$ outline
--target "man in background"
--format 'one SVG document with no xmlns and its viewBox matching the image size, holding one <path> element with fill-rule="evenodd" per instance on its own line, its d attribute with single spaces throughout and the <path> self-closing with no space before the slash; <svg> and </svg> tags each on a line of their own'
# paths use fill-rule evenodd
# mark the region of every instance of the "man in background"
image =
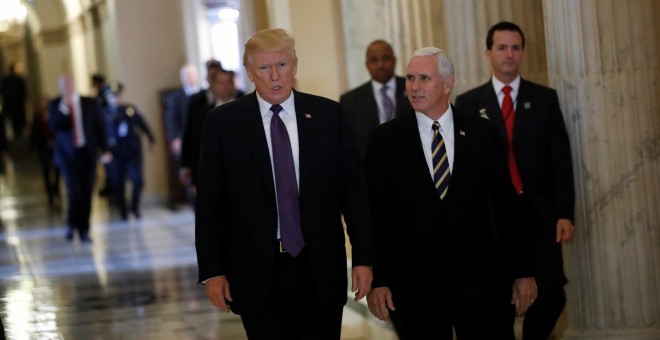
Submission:
<svg viewBox="0 0 660 340">
<path fill-rule="evenodd" d="M 200 91 L 199 80 L 199 73 L 196 66 L 192 64 L 187 64 L 180 68 L 180 77 L 182 88 L 170 94 L 166 99 L 165 123 L 167 139 L 168 139 L 171 153 L 176 161 L 180 160 L 181 154 L 181 146 L 187 118 L 188 108 L 188 102 L 189 98 Z"/>
<path fill-rule="evenodd" d="M 54 160 L 64 177 L 67 191 L 67 221 L 68 227 L 65 238 L 71 242 L 77 232 L 81 242 L 92 242 L 89 235 L 92 192 L 95 180 L 96 166 L 100 150 L 104 152 L 100 159 L 104 163 L 109 162 L 112 157 L 108 151 L 103 120 L 96 102 L 93 98 L 81 97 L 76 90 L 73 78 L 69 75 L 62 75 L 59 79 L 60 96 L 49 102 L 48 109 L 50 126 L 54 135 Z"/>
<path fill-rule="evenodd" d="M 0 95 L 2 112 L 5 117 L 10 117 L 14 139 L 21 139 L 26 123 L 26 102 L 28 98 L 28 94 L 25 81 L 21 75 L 22 70 L 20 63 L 14 63 L 9 66 L 9 75 L 5 76 L 0 82 Z M 4 124 L 1 126 L 4 128 Z"/>
<path fill-rule="evenodd" d="M 566 303 L 564 288 L 567 280 L 564 274 L 561 244 L 570 241 L 574 235 L 574 187 L 570 146 L 556 91 L 521 78 L 519 70 L 524 58 L 525 39 L 522 31 L 515 23 L 501 22 L 491 27 L 487 34 L 485 55 L 491 63 L 493 76 L 486 83 L 457 97 L 456 106 L 472 114 L 482 116 L 497 125 L 502 144 L 505 145 L 511 177 L 520 201 L 529 239 L 533 246 L 536 265 L 539 294 L 535 302 L 526 313 L 523 324 L 523 339 L 548 339 Z M 512 338 L 515 314 L 512 310 L 508 322 L 509 337 Z"/>
<path fill-rule="evenodd" d="M 202 136 L 204 122 L 208 111 L 216 107 L 242 97 L 245 93 L 235 88 L 235 72 L 223 69 L 220 63 L 209 63 L 208 68 L 208 77 L 209 89 L 199 93 L 191 97 L 188 109 L 188 113 L 185 131 L 183 137 L 181 157 L 181 180 L 190 187 L 192 194 L 196 195 L 196 180 Z"/>
<path fill-rule="evenodd" d="M 383 40 L 375 40 L 367 46 L 365 64 L 371 76 L 371 80 L 341 96 L 340 101 L 346 112 L 361 158 L 363 158 L 369 132 L 380 124 L 410 112 L 411 107 L 405 92 L 405 78 L 393 75 L 396 64 L 396 57 L 390 44 Z"/>
</svg>

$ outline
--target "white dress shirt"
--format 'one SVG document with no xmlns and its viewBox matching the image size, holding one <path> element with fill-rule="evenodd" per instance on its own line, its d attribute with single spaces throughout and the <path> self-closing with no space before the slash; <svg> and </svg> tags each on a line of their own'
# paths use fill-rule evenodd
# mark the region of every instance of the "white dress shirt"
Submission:
<svg viewBox="0 0 660 340">
<path fill-rule="evenodd" d="M 422 113 L 415 111 L 421 140 L 424 153 L 431 178 L 433 178 L 432 142 L 434 133 L 432 126 L 433 126 L 434 121 Z M 455 141 L 454 130 L 453 113 L 450 105 L 446 111 L 439 120 L 440 126 L 439 130 L 444 140 L 448 158 L 450 173 L 453 172 L 454 150 Z"/>
<path fill-rule="evenodd" d="M 500 81 L 494 76 L 492 76 L 492 84 L 496 94 L 497 94 L 499 106 L 502 107 L 502 103 L 504 98 L 504 93 L 501 89 L 505 86 L 508 85 L 512 87 L 510 94 L 512 98 L 514 110 L 517 110 L 516 106 L 517 102 L 517 97 L 519 90 L 521 79 L 519 75 L 509 84 L 505 84 Z"/>
<path fill-rule="evenodd" d="M 387 121 L 386 116 L 384 110 L 384 106 L 382 101 L 381 88 L 386 85 L 388 86 L 386 93 L 391 100 L 394 105 L 394 111 L 393 115 L 396 116 L 396 77 L 392 77 L 387 83 L 383 84 L 374 80 L 371 81 L 374 97 L 376 101 L 378 108 L 378 112 L 379 120 L 380 124 L 381 124 Z"/>
<path fill-rule="evenodd" d="M 83 126 L 82 113 L 80 98 L 78 94 L 74 94 L 70 99 L 74 109 L 74 116 L 73 118 L 75 122 L 74 125 L 75 130 L 74 132 L 77 138 L 75 146 L 78 148 L 85 146 L 86 142 Z M 66 100 L 63 96 L 58 108 L 64 115 L 69 116 L 70 112 L 69 108 L 66 104 Z"/>
</svg>

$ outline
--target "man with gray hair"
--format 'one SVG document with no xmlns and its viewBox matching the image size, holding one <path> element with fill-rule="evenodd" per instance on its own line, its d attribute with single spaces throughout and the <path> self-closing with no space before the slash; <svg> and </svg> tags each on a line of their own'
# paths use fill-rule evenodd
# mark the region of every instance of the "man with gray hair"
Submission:
<svg viewBox="0 0 660 340">
<path fill-rule="evenodd" d="M 297 64 L 293 37 L 283 29 L 267 29 L 255 33 L 245 44 L 244 65 L 250 80 L 255 83 L 256 91 L 209 111 L 205 122 L 197 176 L 196 243 L 200 283 L 205 284 L 206 295 L 214 306 L 240 315 L 249 339 L 339 339 L 347 284 L 345 237 L 341 217 L 343 213 L 352 247 L 352 286 L 356 302 L 368 293 L 372 282 L 373 248 L 366 192 L 360 182 L 357 151 L 340 104 L 331 100 L 293 90 Z"/>
<path fill-rule="evenodd" d="M 201 90 L 199 84 L 199 74 L 196 66 L 192 64 L 188 64 L 181 67 L 180 72 L 180 79 L 182 84 L 182 88 L 170 94 L 166 99 L 165 121 L 167 137 L 170 144 L 170 150 L 175 159 L 179 159 L 181 154 L 182 142 L 182 138 L 184 133 L 187 116 L 188 102 L 189 97 L 197 93 Z"/>
<path fill-rule="evenodd" d="M 444 51 L 434 47 L 418 49 L 409 61 L 406 77 L 406 92 L 415 114 L 401 116 L 376 128 L 369 137 L 365 157 L 368 187 L 377 252 L 377 261 L 373 268 L 374 281 L 367 299 L 370 311 L 381 320 L 387 320 L 391 315 L 401 339 L 420 339 L 436 333 L 436 339 L 452 339 L 454 330 L 459 339 L 497 339 L 501 320 L 507 313 L 509 303 L 515 303 L 520 314 L 528 308 L 536 294 L 531 250 L 525 240 L 514 189 L 509 176 L 497 129 L 490 122 L 457 110 L 449 104 L 449 98 L 455 81 L 452 61 Z M 492 203 L 497 222 L 494 229 L 489 223 L 489 207 Z M 506 267 L 511 277 L 503 275 Z"/>
</svg>

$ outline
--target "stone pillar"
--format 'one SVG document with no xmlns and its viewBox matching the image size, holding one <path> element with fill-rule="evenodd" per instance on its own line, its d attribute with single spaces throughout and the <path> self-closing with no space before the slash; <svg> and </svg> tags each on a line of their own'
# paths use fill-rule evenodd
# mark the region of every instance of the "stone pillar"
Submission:
<svg viewBox="0 0 660 340">
<path fill-rule="evenodd" d="M 635 0 L 626 1 L 606 0 L 545 0 L 544 7 L 550 84 L 558 91 L 572 145 L 576 186 L 576 239 L 565 248 L 567 276 L 571 282 L 568 286 L 568 312 L 569 328 L 564 334 L 564 339 L 660 339 L 660 113 L 660 71 L 658 60 L 660 29 L 657 18 L 660 13 L 660 5 L 657 1 Z"/>
<path fill-rule="evenodd" d="M 434 36 L 441 34 L 436 28 L 441 25 L 440 20 L 433 20 L 437 12 L 432 9 L 437 5 L 437 1 L 429 0 L 341 0 L 341 13 L 343 21 L 344 46 L 346 63 L 347 87 L 342 92 L 355 87 L 370 79 L 365 63 L 366 46 L 375 39 L 382 39 L 388 41 L 392 46 L 397 58 L 396 75 L 404 75 L 408 60 L 414 50 L 422 47 L 434 45 Z"/>
<path fill-rule="evenodd" d="M 457 95 L 486 82 L 491 75 L 491 67 L 485 56 L 487 31 L 493 25 L 500 21 L 510 21 L 519 25 L 525 34 L 526 42 L 526 56 L 521 71 L 522 76 L 526 79 L 547 85 L 547 74 L 545 45 L 543 21 L 542 0 L 502 0 L 498 1 L 480 0 L 444 0 L 443 4 L 444 18 L 444 26 L 443 31 L 446 36 L 446 46 L 437 46 L 447 51 L 454 61 L 457 80 L 453 94 Z"/>
</svg>

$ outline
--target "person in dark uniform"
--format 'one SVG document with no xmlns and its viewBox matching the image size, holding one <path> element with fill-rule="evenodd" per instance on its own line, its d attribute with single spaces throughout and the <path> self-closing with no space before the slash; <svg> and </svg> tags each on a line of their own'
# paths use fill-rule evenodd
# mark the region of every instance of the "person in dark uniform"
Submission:
<svg viewBox="0 0 660 340">
<path fill-rule="evenodd" d="M 151 149 L 155 141 L 153 134 L 137 108 L 131 104 L 118 103 L 112 122 L 112 132 L 109 133 L 110 147 L 113 157 L 112 161 L 108 167 L 115 198 L 122 220 L 128 220 L 128 214 L 125 193 L 125 185 L 127 178 L 132 185 L 131 204 L 131 211 L 136 218 L 140 219 L 140 198 L 144 183 L 143 170 L 142 136 L 146 135 L 149 141 Z"/>
<path fill-rule="evenodd" d="M 116 100 L 111 88 L 107 83 L 104 74 L 96 73 L 91 76 L 92 86 L 96 89 L 97 93 L 96 99 L 98 106 L 101 110 L 101 114 L 104 119 L 105 129 L 108 133 L 107 137 L 111 138 L 112 123 L 116 114 Z M 112 197 L 113 193 L 112 183 L 111 179 L 112 175 L 109 168 L 109 164 L 104 164 L 105 176 L 105 181 L 104 186 L 99 192 L 101 196 Z"/>
</svg>

